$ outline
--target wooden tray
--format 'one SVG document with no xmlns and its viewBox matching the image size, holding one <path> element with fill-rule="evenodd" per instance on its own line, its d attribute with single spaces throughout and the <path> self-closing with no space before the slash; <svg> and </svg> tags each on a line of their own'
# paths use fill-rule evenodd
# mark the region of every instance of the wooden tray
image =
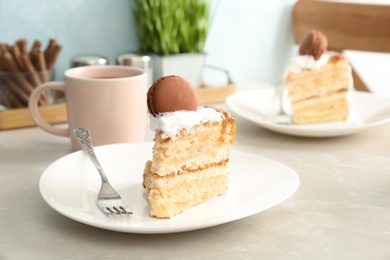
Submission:
<svg viewBox="0 0 390 260">
<path fill-rule="evenodd" d="M 33 121 L 27 108 L 19 108 L 15 109 L 12 109 L 0 111 L 0 130 L 3 130 L 19 128 L 35 126 L 35 122 Z M 206 86 L 196 89 L 198 96 L 199 103 L 203 104 L 207 104 L 224 102 L 227 96 L 235 92 L 237 87 L 233 84 L 228 85 L 219 87 L 206 87 Z M 66 105 L 62 103 L 57 104 L 39 107 L 38 109 L 41 115 L 45 121 L 51 124 L 62 123 L 66 122 L 67 118 Z"/>
<path fill-rule="evenodd" d="M 225 101 L 226 97 L 235 92 L 236 90 L 236 85 L 232 83 L 225 86 L 217 87 L 210 87 L 204 86 L 200 88 L 196 89 L 197 94 L 199 103 L 203 104 L 220 103 Z"/>
<path fill-rule="evenodd" d="M 16 109 L 12 109 L 0 111 L 0 130 L 28 127 L 37 125 L 33 121 L 27 108 L 18 108 Z M 66 107 L 64 103 L 50 105 L 39 107 L 38 109 L 41 115 L 46 122 L 53 124 L 58 123 L 62 123 L 67 121 L 67 116 Z"/>
</svg>

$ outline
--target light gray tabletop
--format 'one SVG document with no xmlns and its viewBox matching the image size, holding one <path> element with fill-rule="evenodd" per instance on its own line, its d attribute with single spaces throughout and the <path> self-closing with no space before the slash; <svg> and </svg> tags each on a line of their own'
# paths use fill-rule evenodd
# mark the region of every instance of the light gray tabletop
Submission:
<svg viewBox="0 0 390 260">
<path fill-rule="evenodd" d="M 275 259 L 390 259 L 390 123 L 349 136 L 330 138 L 301 138 L 273 133 L 236 116 L 237 126 L 237 135 L 233 150 L 246 152 L 278 161 L 293 169 L 300 177 L 300 186 L 294 195 L 278 205 L 260 213 L 240 220 L 206 229 L 174 234 L 146 235 L 114 232 L 82 224 L 57 213 L 45 203 L 39 192 L 38 185 L 41 174 L 53 162 L 71 152 L 69 140 L 48 134 L 37 128 L 18 129 L 0 132 L 0 259 Z M 152 140 L 149 132 L 148 141 Z"/>
</svg>

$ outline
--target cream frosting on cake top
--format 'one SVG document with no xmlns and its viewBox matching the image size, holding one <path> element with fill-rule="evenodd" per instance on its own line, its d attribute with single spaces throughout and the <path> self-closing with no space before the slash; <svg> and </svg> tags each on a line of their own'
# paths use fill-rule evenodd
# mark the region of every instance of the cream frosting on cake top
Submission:
<svg viewBox="0 0 390 260">
<path fill-rule="evenodd" d="M 180 129 L 189 129 L 198 124 L 204 123 L 209 121 L 210 123 L 216 122 L 220 122 L 225 118 L 224 114 L 210 107 L 199 106 L 197 111 L 191 111 L 185 110 L 172 112 L 160 113 L 157 117 L 153 116 L 150 116 L 150 126 L 151 130 L 156 131 L 162 131 L 162 138 L 170 138 L 174 140 L 177 133 Z"/>
<path fill-rule="evenodd" d="M 321 67 L 327 63 L 329 59 L 333 54 L 334 53 L 329 52 L 322 54 L 320 58 L 316 61 L 312 55 L 300 55 L 292 58 L 287 68 L 287 73 L 291 72 L 294 73 L 298 73 L 302 71 L 303 70 L 313 70 L 321 68 Z"/>
<path fill-rule="evenodd" d="M 328 42 L 327 38 L 325 34 L 318 30 L 310 30 L 305 36 L 302 41 L 300 45 L 299 52 L 300 55 L 295 57 L 291 59 L 286 71 L 285 76 L 289 73 L 299 73 L 303 70 L 315 70 L 320 68 L 328 62 L 330 57 L 335 53 L 327 51 Z"/>
</svg>

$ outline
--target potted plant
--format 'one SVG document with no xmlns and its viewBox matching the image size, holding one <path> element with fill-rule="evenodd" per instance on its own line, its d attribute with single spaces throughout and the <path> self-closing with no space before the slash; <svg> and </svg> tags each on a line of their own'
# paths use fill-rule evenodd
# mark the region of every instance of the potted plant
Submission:
<svg viewBox="0 0 390 260">
<path fill-rule="evenodd" d="M 161 76 L 172 74 L 180 75 L 188 80 L 196 87 L 201 86 L 201 79 L 205 58 L 204 47 L 210 22 L 209 23 L 210 0 L 132 0 L 132 9 L 134 13 L 140 44 L 140 48 L 142 52 L 150 53 L 153 59 L 154 80 Z"/>
</svg>

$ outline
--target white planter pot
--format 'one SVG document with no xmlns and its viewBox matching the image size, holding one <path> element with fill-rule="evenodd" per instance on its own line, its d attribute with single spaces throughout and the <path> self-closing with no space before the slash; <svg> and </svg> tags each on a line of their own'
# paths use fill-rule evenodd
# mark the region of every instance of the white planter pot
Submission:
<svg viewBox="0 0 390 260">
<path fill-rule="evenodd" d="M 154 80 L 158 79 L 159 77 L 169 75 L 176 75 L 180 76 L 184 78 L 192 84 L 196 88 L 200 88 L 202 81 L 202 76 L 206 55 L 205 53 L 187 53 L 185 54 L 178 54 L 174 55 L 162 56 L 152 54 L 153 64 L 153 70 Z"/>
</svg>

